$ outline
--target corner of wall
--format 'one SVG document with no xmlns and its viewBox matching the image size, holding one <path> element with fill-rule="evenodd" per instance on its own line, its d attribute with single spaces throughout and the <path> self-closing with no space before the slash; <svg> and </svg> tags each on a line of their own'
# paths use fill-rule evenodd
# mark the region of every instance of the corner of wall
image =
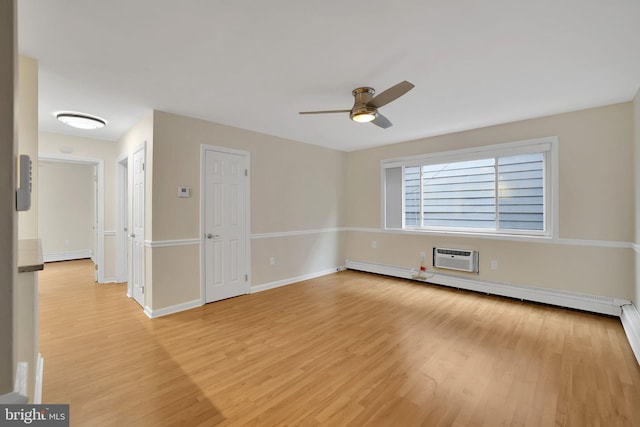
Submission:
<svg viewBox="0 0 640 427">
<path fill-rule="evenodd" d="M 17 117 L 18 125 L 17 129 L 18 153 L 30 156 L 33 165 L 32 172 L 31 209 L 18 213 L 18 233 L 19 239 L 33 239 L 39 237 L 38 230 L 38 169 L 37 165 L 38 153 L 38 61 L 27 57 L 19 56 L 18 65 L 18 102 Z"/>
<path fill-rule="evenodd" d="M 622 306 L 621 319 L 622 324 L 630 345 L 639 364 L 640 362 L 640 313 L 637 308 L 632 304 Z"/>
<path fill-rule="evenodd" d="M 0 63 L 0 119 L 0 240 L 2 244 L 0 248 L 0 395 L 11 392 L 13 388 L 13 285 L 16 281 L 17 272 L 15 255 L 17 246 L 17 214 L 15 210 L 15 170 L 17 145 L 16 130 L 16 117 L 17 63 L 16 0 L 0 2 L 0 17 L 3 23 L 0 27 L 0 55 L 3 59 Z"/>
<path fill-rule="evenodd" d="M 635 201 L 635 242 L 634 246 L 635 256 L 635 285 L 632 300 L 636 306 L 640 304 L 640 87 L 633 100 L 633 119 L 634 175 L 634 181 L 635 187 L 634 191 Z"/>
</svg>

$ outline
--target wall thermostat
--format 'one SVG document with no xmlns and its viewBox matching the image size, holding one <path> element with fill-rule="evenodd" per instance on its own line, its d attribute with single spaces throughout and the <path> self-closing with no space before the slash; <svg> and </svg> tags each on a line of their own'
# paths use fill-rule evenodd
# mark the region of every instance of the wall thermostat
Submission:
<svg viewBox="0 0 640 427">
<path fill-rule="evenodd" d="M 178 197 L 187 198 L 191 196 L 191 191 L 190 187 L 178 187 Z"/>
</svg>

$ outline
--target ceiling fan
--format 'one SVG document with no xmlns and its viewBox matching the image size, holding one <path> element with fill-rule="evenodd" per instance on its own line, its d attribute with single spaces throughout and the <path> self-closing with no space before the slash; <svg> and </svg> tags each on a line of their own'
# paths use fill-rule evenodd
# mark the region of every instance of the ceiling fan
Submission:
<svg viewBox="0 0 640 427">
<path fill-rule="evenodd" d="M 378 112 L 379 108 L 395 100 L 403 95 L 413 88 L 413 84 L 406 80 L 391 87 L 374 97 L 375 89 L 368 87 L 363 87 L 357 88 L 352 91 L 355 101 L 351 110 L 336 110 L 314 111 L 301 112 L 298 114 L 316 114 L 339 113 L 349 113 L 350 118 L 354 121 L 363 123 L 370 122 L 384 129 L 391 127 L 392 123 L 384 116 Z"/>
</svg>

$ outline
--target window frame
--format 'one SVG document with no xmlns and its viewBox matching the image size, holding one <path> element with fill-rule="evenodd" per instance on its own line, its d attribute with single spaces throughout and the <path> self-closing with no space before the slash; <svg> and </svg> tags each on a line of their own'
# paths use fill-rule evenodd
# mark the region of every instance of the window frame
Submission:
<svg viewBox="0 0 640 427">
<path fill-rule="evenodd" d="M 557 238 L 558 198 L 558 138 L 554 136 L 457 150 L 446 151 L 406 157 L 387 159 L 381 161 L 382 200 L 382 229 L 387 231 L 426 234 L 485 236 L 506 237 L 510 236 L 526 238 L 543 238 L 552 239 Z M 505 157 L 520 154 L 530 154 L 532 153 L 543 153 L 544 171 L 543 183 L 544 193 L 544 230 L 483 229 L 479 228 L 447 227 L 405 226 L 405 167 L 429 165 L 492 158 Z M 402 197 L 401 215 L 402 221 L 401 228 L 387 226 L 387 169 L 401 167 L 401 175 L 400 190 Z M 496 192 L 496 203 L 499 196 Z"/>
</svg>

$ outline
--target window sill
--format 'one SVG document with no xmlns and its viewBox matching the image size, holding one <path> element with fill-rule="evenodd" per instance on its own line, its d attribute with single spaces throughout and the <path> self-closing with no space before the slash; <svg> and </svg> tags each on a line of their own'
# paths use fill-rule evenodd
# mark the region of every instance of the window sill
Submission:
<svg viewBox="0 0 640 427">
<path fill-rule="evenodd" d="M 424 229 L 401 229 L 383 228 L 383 232 L 396 234 L 417 235 L 421 235 L 440 236 L 445 237 L 450 236 L 468 238 L 514 241 L 545 242 L 550 242 L 555 240 L 552 236 L 543 234 L 538 235 L 499 233 L 482 232 L 462 231 L 432 230 Z"/>
</svg>

